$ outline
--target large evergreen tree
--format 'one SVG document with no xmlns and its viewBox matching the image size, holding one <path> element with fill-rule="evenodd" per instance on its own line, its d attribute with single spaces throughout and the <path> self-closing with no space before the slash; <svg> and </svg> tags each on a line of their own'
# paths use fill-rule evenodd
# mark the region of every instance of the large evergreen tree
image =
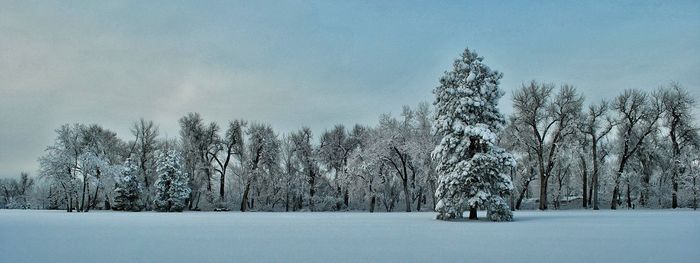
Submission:
<svg viewBox="0 0 700 263">
<path fill-rule="evenodd" d="M 114 199 L 114 203 L 112 207 L 113 210 L 134 211 L 140 211 L 143 207 L 138 203 L 141 195 L 141 187 L 139 183 L 137 175 L 138 173 L 138 168 L 137 163 L 130 158 L 128 158 L 125 162 L 122 169 L 121 176 L 117 177 L 116 184 L 114 191 L 115 195 Z"/>
<path fill-rule="evenodd" d="M 173 150 L 161 152 L 157 160 L 157 170 L 158 178 L 156 182 L 156 194 L 154 202 L 156 210 L 166 212 L 181 212 L 186 206 L 186 200 L 189 196 L 190 190 L 188 183 L 188 176 L 182 170 L 182 158 L 180 153 Z"/>
<path fill-rule="evenodd" d="M 466 49 L 459 58 L 455 60 L 452 71 L 448 71 L 440 80 L 440 85 L 434 91 L 436 98 L 435 105 L 437 109 L 435 126 L 437 134 L 443 138 L 433 152 L 433 158 L 438 162 L 437 171 L 439 175 L 438 186 L 436 190 L 438 219 L 447 220 L 461 218 L 464 211 L 470 210 L 469 219 L 477 219 L 476 212 L 479 207 L 485 207 L 488 212 L 488 218 L 495 221 L 512 221 L 512 214 L 504 198 L 513 188 L 510 178 L 505 172 L 507 167 L 515 165 L 512 156 L 496 146 L 496 134 L 504 123 L 504 117 L 498 112 L 497 103 L 504 93 L 497 88 L 502 74 L 491 69 L 483 63 L 483 57 L 479 57 L 475 52 Z"/>
</svg>

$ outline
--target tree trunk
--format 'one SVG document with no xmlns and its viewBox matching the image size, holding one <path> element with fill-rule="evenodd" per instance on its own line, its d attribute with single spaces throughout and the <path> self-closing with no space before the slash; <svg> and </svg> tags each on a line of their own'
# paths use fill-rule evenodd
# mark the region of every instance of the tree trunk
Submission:
<svg viewBox="0 0 700 263">
<path fill-rule="evenodd" d="M 476 206 L 472 206 L 469 211 L 469 215 L 468 219 L 471 220 L 476 220 L 478 219 L 477 214 L 477 208 Z"/>
<path fill-rule="evenodd" d="M 225 173 L 223 170 L 220 174 L 220 181 L 219 192 L 219 196 L 221 201 L 225 201 Z"/>
<path fill-rule="evenodd" d="M 557 210 L 559 210 L 561 206 L 561 202 L 562 188 L 563 185 L 561 171 L 559 171 L 557 177 L 557 186 L 558 186 L 555 197 L 554 196 L 555 208 Z"/>
<path fill-rule="evenodd" d="M 108 197 L 106 193 L 105 192 L 104 208 L 106 210 L 111 210 L 111 204 Z"/>
<path fill-rule="evenodd" d="M 314 211 L 315 205 L 314 205 L 315 185 L 315 175 L 312 171 L 311 173 L 310 171 L 308 180 L 309 184 L 309 209 L 312 211 Z"/>
<path fill-rule="evenodd" d="M 406 206 L 406 212 L 411 212 L 411 198 L 410 193 L 408 190 L 408 180 L 404 180 L 403 183 L 403 187 L 404 195 Z"/>
<path fill-rule="evenodd" d="M 628 209 L 631 208 L 632 208 L 631 193 L 630 184 L 631 183 L 627 182 L 626 197 L 627 201 L 627 205 Z"/>
<path fill-rule="evenodd" d="M 698 206 L 698 197 L 696 177 L 693 177 L 692 183 L 693 187 L 693 209 L 696 210 L 697 210 Z"/>
<path fill-rule="evenodd" d="M 546 210 L 547 208 L 547 182 L 549 178 L 549 176 L 541 175 L 540 186 L 539 206 L 539 210 Z"/>
<path fill-rule="evenodd" d="M 678 191 L 679 185 L 676 179 L 677 178 L 672 178 L 673 182 L 672 183 L 672 208 L 674 209 L 678 207 L 677 193 Z M 673 176 L 675 177 L 675 173 Z"/>
<path fill-rule="evenodd" d="M 370 213 L 373 213 L 375 208 L 376 201 L 376 197 L 372 189 L 373 177 L 369 177 L 371 178 L 368 185 L 369 186 L 370 200 L 369 209 Z"/>
<path fill-rule="evenodd" d="M 421 208 L 422 198 L 422 194 L 419 193 L 417 199 L 418 197 L 417 201 L 416 210 L 418 212 L 420 212 Z"/>
<path fill-rule="evenodd" d="M 84 210 L 81 212 L 88 212 L 90 209 L 91 198 L 89 192 L 87 196 L 87 201 L 85 205 L 84 203 Z"/>
<path fill-rule="evenodd" d="M 592 204 L 592 197 L 593 189 L 592 178 L 591 181 L 591 185 L 589 187 L 588 192 L 588 196 L 587 201 L 589 208 Z"/>
<path fill-rule="evenodd" d="M 338 185 L 336 188 L 336 211 L 340 211 L 341 210 L 342 202 L 341 203 L 340 199 L 342 195 L 342 190 L 340 186 Z"/>
<path fill-rule="evenodd" d="M 521 189 L 521 191 L 515 205 L 515 209 L 518 210 L 520 210 L 521 205 L 524 198 L 527 192 L 528 188 L 529 187 L 525 186 Z"/>
<path fill-rule="evenodd" d="M 242 199 L 240 207 L 240 211 L 243 212 L 245 212 L 246 211 L 248 207 L 248 203 L 250 188 L 250 182 L 249 180 L 246 184 L 245 190 L 244 190 Z"/>
<path fill-rule="evenodd" d="M 515 211 L 515 196 L 513 192 L 514 191 L 510 191 L 508 195 L 509 195 L 510 203 L 510 207 L 511 211 Z M 511 167 L 510 172 L 510 177 L 512 183 L 514 180 L 514 167 Z"/>
<path fill-rule="evenodd" d="M 678 207 L 677 193 L 678 191 L 678 183 L 677 181 L 679 174 L 680 159 L 679 161 L 680 154 L 680 146 L 677 139 L 676 134 L 677 130 L 677 126 L 678 120 L 677 122 L 674 115 L 674 119 L 672 123 L 671 128 L 669 133 L 671 138 L 673 151 L 673 161 L 671 181 L 672 181 L 672 208 L 674 209 Z"/>
<path fill-rule="evenodd" d="M 346 186 L 344 193 L 344 198 L 343 196 L 344 201 L 344 205 L 346 209 L 349 208 L 349 191 Z"/>
<path fill-rule="evenodd" d="M 523 200 L 529 192 L 529 185 L 531 182 L 533 177 L 532 176 L 534 173 L 534 169 L 536 169 L 532 166 L 530 166 L 529 169 L 529 177 L 526 178 L 528 178 L 524 183 L 518 198 L 515 205 L 515 209 L 520 210 L 521 205 Z"/>
<path fill-rule="evenodd" d="M 197 211 L 199 210 L 198 205 L 201 199 L 201 194 L 203 193 L 199 192 L 197 196 L 196 202 L 195 205 L 194 210 Z M 207 192 L 210 193 L 211 193 L 211 191 Z"/>
<path fill-rule="evenodd" d="M 298 197 L 297 209 L 295 210 L 299 210 L 303 209 L 304 199 L 303 201 L 303 196 L 301 193 Z"/>
<path fill-rule="evenodd" d="M 616 210 L 617 209 L 617 205 L 618 201 L 617 198 L 619 194 L 619 185 L 616 183 L 612 194 L 611 207 L 612 210 Z"/>
<path fill-rule="evenodd" d="M 392 198 L 390 200 L 389 204 L 389 208 L 387 212 L 392 212 L 395 206 L 396 199 L 394 198 L 393 197 L 395 196 L 393 192 L 392 194 Z"/>
<path fill-rule="evenodd" d="M 70 194 L 66 193 L 66 208 L 67 212 L 72 212 L 72 206 L 71 208 L 72 201 L 70 197 Z"/>
<path fill-rule="evenodd" d="M 98 209 L 96 207 L 98 201 L 99 185 L 98 183 L 95 190 L 94 198 L 93 198 L 91 203 L 90 208 L 94 209 Z"/>
<path fill-rule="evenodd" d="M 192 210 L 193 206 L 193 202 L 195 194 L 195 189 L 192 189 L 189 194 L 187 200 L 186 198 L 187 207 L 188 205 L 188 210 Z"/>
<path fill-rule="evenodd" d="M 285 196 L 285 212 L 289 212 L 290 201 L 289 196 L 289 192 L 288 190 Z"/>
<path fill-rule="evenodd" d="M 144 191 L 145 197 L 144 208 L 146 211 L 151 210 L 150 191 L 150 186 L 148 178 L 146 163 L 147 162 L 145 153 L 146 152 L 142 153 L 141 162 L 141 170 L 143 174 L 144 180 Z"/>
<path fill-rule="evenodd" d="M 79 208 L 78 211 L 83 213 L 85 205 L 85 200 L 87 184 L 87 179 L 84 175 L 83 179 L 82 194 L 82 195 Z"/>
<path fill-rule="evenodd" d="M 207 192 L 210 193 L 212 192 L 211 176 L 211 172 L 209 168 L 206 168 L 204 169 L 205 173 L 207 182 L 206 187 Z"/>
<path fill-rule="evenodd" d="M 627 161 L 628 151 L 628 147 L 626 143 L 625 145 L 622 158 L 621 162 L 620 160 L 620 165 L 616 174 L 615 183 L 615 187 L 613 192 L 611 204 L 611 209 L 616 211 L 619 200 L 620 194 L 620 180 L 624 171 L 624 167 L 625 167 Z"/>
<path fill-rule="evenodd" d="M 597 150 L 597 142 L 596 137 L 594 134 L 593 137 L 592 143 L 593 167 L 592 184 L 593 194 L 592 192 L 593 198 L 593 209 L 595 210 L 599 210 L 598 193 L 599 195 L 599 172 Z"/>
<path fill-rule="evenodd" d="M 583 170 L 582 177 L 582 207 L 584 208 L 588 208 L 587 196 L 587 192 L 588 184 L 587 186 L 588 181 L 587 164 L 584 156 L 581 153 L 580 157 L 582 165 L 582 172 Z"/>
</svg>

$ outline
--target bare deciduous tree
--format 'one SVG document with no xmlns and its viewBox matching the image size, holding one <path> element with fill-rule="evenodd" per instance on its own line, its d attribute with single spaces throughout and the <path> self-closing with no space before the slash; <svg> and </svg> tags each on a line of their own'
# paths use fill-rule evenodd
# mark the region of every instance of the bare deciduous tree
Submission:
<svg viewBox="0 0 700 263">
<path fill-rule="evenodd" d="M 580 113 L 583 99 L 573 87 L 566 85 L 562 86 L 557 94 L 552 98 L 554 85 L 542 84 L 533 81 L 527 85 L 523 85 L 520 90 L 516 91 L 513 97 L 513 105 L 516 113 L 517 127 L 522 127 L 518 131 L 528 135 L 524 141 L 536 156 L 540 178 L 539 209 L 543 210 L 547 209 L 547 197 L 548 181 L 555 165 L 560 143 L 569 136 L 575 133 L 576 122 Z"/>
<path fill-rule="evenodd" d="M 616 209 L 620 199 L 620 181 L 630 158 L 635 154 L 642 144 L 645 138 L 656 130 L 657 123 L 663 111 L 658 95 L 650 96 L 646 93 L 638 90 L 626 90 L 614 100 L 612 107 L 616 112 L 618 116 L 616 121 L 618 126 L 620 148 L 618 158 L 618 167 L 614 179 L 614 189 L 612 193 L 611 204 L 611 209 Z M 631 206 L 631 201 L 628 199 L 628 206 Z"/>
<path fill-rule="evenodd" d="M 612 129 L 614 125 L 612 120 L 606 115 L 608 111 L 608 104 L 606 101 L 602 101 L 598 104 L 590 105 L 587 113 L 581 126 L 581 132 L 585 134 L 588 138 L 590 143 L 591 159 L 593 170 L 591 181 L 592 195 L 592 203 L 594 211 L 599 209 L 599 199 L 598 197 L 600 189 L 599 178 L 600 163 L 599 152 L 599 146 L 600 142 Z M 586 190 L 584 185 L 584 207 L 587 207 L 588 202 L 586 194 Z"/>
<path fill-rule="evenodd" d="M 672 143 L 671 155 L 673 164 L 671 173 L 672 193 L 672 208 L 678 208 L 678 200 L 677 193 L 679 189 L 679 183 L 682 171 L 684 165 L 681 160 L 681 154 L 686 147 L 697 145 L 698 141 L 697 134 L 698 128 L 693 126 L 692 110 L 696 105 L 695 99 L 691 96 L 689 92 L 683 88 L 677 83 L 673 82 L 668 88 L 662 90 L 660 95 L 664 110 L 663 119 L 664 126 L 668 129 L 670 138 Z"/>
</svg>

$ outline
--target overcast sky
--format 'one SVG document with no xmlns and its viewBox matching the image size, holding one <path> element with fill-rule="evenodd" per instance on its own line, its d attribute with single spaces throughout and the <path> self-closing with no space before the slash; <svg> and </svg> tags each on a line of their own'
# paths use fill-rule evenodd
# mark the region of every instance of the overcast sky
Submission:
<svg viewBox="0 0 700 263">
<path fill-rule="evenodd" d="M 45 1 L 0 1 L 0 177 L 17 176 L 21 170 L 36 174 L 38 158 L 53 140 L 55 128 L 64 123 L 98 123 L 116 132 L 123 139 L 130 140 L 129 125 L 140 117 L 153 120 L 160 126 L 162 137 L 177 137 L 177 119 L 189 112 L 200 112 L 206 120 L 220 122 L 240 118 L 271 123 L 279 132 L 286 132 L 305 125 L 319 132 L 336 124 L 374 124 L 381 112 L 399 113 L 402 106 L 433 100 L 432 91 L 443 71 L 449 69 L 454 58 L 466 47 L 476 50 L 492 68 L 504 73 L 501 87 L 508 93 L 501 102 L 503 112 L 511 112 L 510 93 L 524 82 L 534 79 L 557 84 L 568 83 L 582 91 L 589 102 L 613 97 L 626 88 L 654 89 L 673 80 L 678 81 L 696 96 L 700 95 L 700 1 L 672 1 L 615 3 L 587 1 L 543 1 L 508 3 L 447 3 L 388 1 L 383 3 L 352 1 L 287 2 L 281 1 L 234 1 L 177 3 L 173 1 L 89 1 L 70 4 Z"/>
</svg>

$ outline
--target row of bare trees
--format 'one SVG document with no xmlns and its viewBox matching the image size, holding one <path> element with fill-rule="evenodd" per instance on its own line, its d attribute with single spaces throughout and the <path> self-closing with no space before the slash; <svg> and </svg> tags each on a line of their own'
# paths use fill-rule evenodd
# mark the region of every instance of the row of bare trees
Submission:
<svg viewBox="0 0 700 263">
<path fill-rule="evenodd" d="M 431 133 L 432 122 L 429 104 L 422 103 L 415 110 L 405 106 L 399 119 L 385 113 L 376 127 L 357 125 L 350 129 L 337 125 L 315 137 L 311 129 L 305 127 L 279 136 L 269 124 L 237 120 L 229 122 L 223 131 L 216 122 L 207 123 L 198 113 L 190 113 L 179 120 L 180 128 L 179 139 L 160 139 L 158 126 L 151 121 L 139 120 L 131 128 L 132 140 L 124 142 L 113 132 L 96 125 L 65 125 L 56 130 L 56 140 L 39 160 L 41 167 L 39 174 L 48 191 L 45 208 L 64 208 L 68 211 L 88 211 L 92 209 L 110 209 L 114 199 L 114 188 L 127 157 L 136 165 L 141 207 L 152 211 L 157 177 L 156 162 L 159 151 L 178 150 L 182 157 L 182 169 L 188 178 L 189 196 L 185 202 L 188 210 L 235 209 L 242 211 L 254 210 L 317 211 L 359 209 L 374 211 L 376 205 L 382 205 L 386 211 L 392 211 L 402 203 L 406 211 L 419 210 L 434 206 L 435 175 L 430 153 L 436 144 L 435 137 Z"/>
<path fill-rule="evenodd" d="M 700 141 L 692 113 L 696 102 L 689 92 L 676 83 L 651 92 L 633 89 L 625 91 L 610 101 L 604 100 L 584 107 L 584 97 L 569 84 L 557 88 L 553 85 L 532 81 L 515 92 L 513 98 L 514 111 L 501 142 L 519 155 L 519 164 L 515 175 L 518 188 L 512 205 L 519 209 L 524 198 L 533 191 L 537 191 L 537 209 L 546 210 L 551 202 L 558 209 L 563 201 L 573 198 L 580 199 L 582 207 L 599 208 L 602 193 L 606 193 L 612 210 L 624 203 L 629 209 L 638 206 L 678 207 L 683 178 L 695 178 Z M 689 197 L 698 194 L 685 191 Z M 693 189 L 696 185 L 687 185 L 686 189 Z M 538 180 L 539 184 L 534 186 L 530 183 Z M 656 200 L 656 204 L 651 204 L 652 198 Z M 692 206 L 696 207 L 698 202 L 692 202 Z M 554 193 L 550 193 L 553 186 Z"/>
<path fill-rule="evenodd" d="M 126 157 L 136 163 L 143 208 L 151 211 L 155 192 L 157 152 L 176 149 L 183 157 L 182 171 L 187 174 L 190 193 L 185 205 L 189 210 L 236 209 L 242 211 L 254 210 L 317 211 L 356 209 L 394 211 L 399 207 L 406 212 L 434 209 L 437 177 L 431 153 L 439 141 L 432 130 L 434 120 L 429 103 L 421 103 L 415 108 L 405 107 L 399 116 L 383 114 L 375 126 L 354 125 L 351 130 L 340 124 L 315 136 L 308 127 L 278 135 L 268 124 L 236 120 L 228 122 L 223 130 L 217 122 L 206 122 L 197 112 L 181 117 L 179 138 L 163 139 L 156 124 L 142 119 L 132 124 L 130 141 L 124 141 L 113 132 L 98 125 L 65 125 L 56 130 L 56 139 L 40 159 L 39 179 L 35 186 L 35 198 L 27 198 L 27 190 L 9 190 L 11 183 L 4 183 L 4 207 L 17 206 L 17 200 L 23 200 L 23 207 L 64 208 L 68 210 L 110 209 L 114 196 L 115 179 L 121 172 Z M 513 114 L 509 117 L 498 143 L 516 155 L 518 165 L 510 172 L 516 188 L 511 197 L 511 207 L 516 209 L 539 208 L 591 207 L 598 210 L 604 201 L 612 208 L 697 206 L 698 186 L 698 158 L 699 135 L 693 114 L 695 99 L 676 82 L 652 92 L 626 90 L 612 100 L 587 103 L 581 93 L 569 85 L 557 86 L 531 81 L 513 93 Z"/>
</svg>

